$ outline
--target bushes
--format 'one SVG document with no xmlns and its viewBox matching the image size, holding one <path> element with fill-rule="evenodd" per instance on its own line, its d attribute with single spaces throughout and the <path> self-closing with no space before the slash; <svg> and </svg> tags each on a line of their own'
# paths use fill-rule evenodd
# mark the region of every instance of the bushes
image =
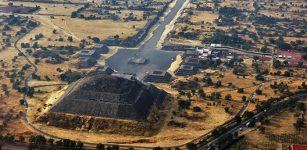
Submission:
<svg viewBox="0 0 307 150">
<path fill-rule="evenodd" d="M 168 122 L 168 126 L 172 126 L 176 127 L 183 128 L 187 126 L 186 123 L 178 122 L 173 120 Z"/>
<path fill-rule="evenodd" d="M 244 93 L 244 88 L 238 88 L 237 91 L 237 93 Z"/>
<path fill-rule="evenodd" d="M 237 35 L 235 34 L 229 35 L 222 31 L 218 31 L 214 33 L 212 37 L 206 38 L 203 41 L 203 43 L 219 43 L 223 45 L 227 45 L 235 47 L 239 47 L 240 48 L 242 44 L 244 48 L 245 49 L 249 49 L 251 43 L 247 41 L 246 40 L 241 38 Z"/>
<path fill-rule="evenodd" d="M 28 43 L 21 43 L 21 48 L 30 48 L 30 44 Z"/>
<path fill-rule="evenodd" d="M 193 81 L 188 81 L 186 82 L 180 81 L 178 82 L 174 85 L 172 87 L 177 89 L 181 91 L 182 90 L 196 89 L 199 88 L 199 84 L 197 82 Z"/>
<path fill-rule="evenodd" d="M 241 15 L 241 11 L 234 7 L 230 7 L 224 6 L 225 7 L 221 7 L 219 10 L 219 14 L 223 16 L 229 17 L 233 17 Z"/>
<path fill-rule="evenodd" d="M 200 107 L 196 106 L 197 107 L 193 107 L 193 112 L 201 112 L 202 110 Z"/>
<path fill-rule="evenodd" d="M 221 93 L 217 92 L 213 92 L 212 94 L 211 92 L 211 96 L 210 99 L 213 100 L 217 100 L 221 98 Z"/>
<path fill-rule="evenodd" d="M 303 129 L 304 125 L 304 120 L 301 118 L 297 118 L 296 123 L 293 124 L 294 126 L 297 130 L 301 130 L 302 127 Z"/>
<path fill-rule="evenodd" d="M 276 24 L 278 20 L 277 19 L 273 17 L 269 17 L 264 15 L 259 15 L 254 18 L 255 22 L 255 23 L 265 25 L 269 25 Z"/>
<path fill-rule="evenodd" d="M 257 95 L 262 95 L 263 92 L 261 91 L 263 90 L 257 89 L 256 92 Z"/>
<path fill-rule="evenodd" d="M 179 109 L 189 109 L 191 105 L 191 101 L 189 100 L 179 100 L 178 103 Z"/>
<path fill-rule="evenodd" d="M 193 143 L 188 143 L 186 146 L 187 149 L 190 150 L 197 150 L 197 145 Z"/>
<path fill-rule="evenodd" d="M 63 63 L 63 62 L 68 60 L 68 59 L 61 56 L 55 52 L 48 50 L 37 50 L 39 51 L 35 51 L 33 55 L 33 57 L 38 58 L 50 58 L 44 62 L 47 62 L 45 63 L 55 64 L 59 64 Z"/>
<path fill-rule="evenodd" d="M 284 76 L 289 77 L 291 76 L 291 73 L 289 71 L 285 71 L 284 74 Z"/>
<path fill-rule="evenodd" d="M 69 70 L 65 72 L 60 75 L 60 79 L 63 81 L 65 81 L 70 83 L 78 80 L 84 76 L 82 73 L 78 72 L 73 72 L 70 70 Z"/>
<path fill-rule="evenodd" d="M 227 94 L 225 97 L 225 100 L 232 100 L 232 98 L 231 94 Z"/>
</svg>

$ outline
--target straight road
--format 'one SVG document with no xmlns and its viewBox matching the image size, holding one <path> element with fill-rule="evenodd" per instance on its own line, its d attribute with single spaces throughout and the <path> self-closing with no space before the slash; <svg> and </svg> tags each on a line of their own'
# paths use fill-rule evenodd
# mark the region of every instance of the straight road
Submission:
<svg viewBox="0 0 307 150">
<path fill-rule="evenodd" d="M 176 0 L 173 8 L 171 8 L 169 13 L 164 17 L 162 21 L 159 22 L 158 27 L 152 32 L 152 36 L 149 32 L 148 36 L 139 48 L 135 49 L 125 48 L 119 49 L 117 53 L 108 59 L 106 60 L 106 64 L 120 73 L 129 73 L 138 75 L 141 79 L 146 73 L 155 70 L 162 70 L 166 71 L 179 53 L 177 52 L 163 51 L 157 48 L 157 46 L 165 31 L 168 25 L 172 23 L 177 16 L 185 6 L 185 4 L 190 0 Z M 129 59 L 136 56 L 141 57 L 148 59 L 146 64 L 130 64 Z"/>
</svg>

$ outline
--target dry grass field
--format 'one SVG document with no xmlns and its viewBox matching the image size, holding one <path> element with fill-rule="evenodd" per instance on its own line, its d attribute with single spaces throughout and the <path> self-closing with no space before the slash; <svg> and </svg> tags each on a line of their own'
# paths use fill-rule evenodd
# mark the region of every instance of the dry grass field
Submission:
<svg viewBox="0 0 307 150">
<path fill-rule="evenodd" d="M 19 56 L 17 50 L 13 47 L 13 43 L 17 38 L 16 33 L 25 25 L 23 24 L 19 25 L 14 25 L 10 26 L 11 30 L 5 31 L 7 35 L 13 35 L 10 39 L 11 45 L 6 47 L 0 51 L 0 59 L 1 63 L 0 74 L 0 82 L 1 86 L 0 95 L 0 131 L 1 135 L 13 134 L 17 137 L 22 136 L 26 137 L 33 133 L 26 128 L 19 127 L 22 123 L 21 119 L 24 108 L 20 103 L 20 99 L 22 98 L 20 93 L 13 89 L 12 79 L 17 80 L 22 80 L 17 77 L 11 79 L 7 76 L 13 72 L 18 71 L 27 63 L 23 57 Z M 30 68 L 24 72 L 27 75 L 32 68 Z M 0 26 L 1 30 L 2 30 L 3 25 Z M 23 82 L 19 83 L 23 85 Z"/>
<path fill-rule="evenodd" d="M 35 13 L 36 14 L 50 16 L 57 16 L 59 15 L 70 16 L 72 12 L 79 8 L 81 6 L 69 4 L 53 4 L 45 3 L 27 2 L 13 2 L 13 5 L 18 6 L 22 5 L 25 6 L 30 6 L 34 7 L 38 5 L 39 6 L 41 7 L 40 11 Z M 8 1 L 2 1 L 1 0 L 0 5 L 7 5 L 8 3 Z"/>
<path fill-rule="evenodd" d="M 4 76 L 4 72 L 4 69 L 0 69 L 0 77 L 1 75 L 0 81 L 1 85 L 6 84 L 4 85 L 8 85 L 8 90 L 9 92 L 7 96 L 1 89 L 0 94 L 0 131 L 1 135 L 6 135 L 8 134 L 13 135 L 17 137 L 21 136 L 26 137 L 28 137 L 34 133 L 27 128 L 22 125 L 23 124 L 22 117 L 22 113 L 24 110 L 24 106 L 20 105 L 20 104 L 19 100 L 22 98 L 19 92 L 15 91 L 11 86 L 9 79 Z M 10 55 L 7 51 L 0 53 L 0 60 L 1 59 L 6 61 L 4 62 L 8 62 L 6 60 L 10 58 L 11 55 L 15 56 L 15 54 Z M 26 63 L 20 59 L 21 60 L 17 62 L 21 64 Z M 8 69 L 12 67 L 9 64 L 9 67 L 5 69 L 6 70 L 10 70 Z M 10 49 L 11 52 L 15 52 L 15 50 Z M 1 57 L 5 56 L 9 56 L 5 58 L 1 58 Z M 4 54 L 6 55 L 1 55 Z"/>
<path fill-rule="evenodd" d="M 218 19 L 218 15 L 210 12 L 204 11 L 195 11 L 194 13 L 193 11 L 193 16 L 191 16 L 191 21 L 194 22 L 208 22 L 213 23 L 215 19 Z"/>
<path fill-rule="evenodd" d="M 104 20 L 94 20 L 92 21 L 90 20 L 74 19 L 66 17 L 66 18 L 57 17 L 53 20 L 52 20 L 55 25 L 60 27 L 64 27 L 64 30 L 72 34 L 81 39 L 83 39 L 89 36 L 102 38 L 102 40 L 119 34 L 120 38 L 126 38 L 135 34 L 137 29 L 143 27 L 146 23 L 146 21 L 128 22 L 124 22 L 126 23 L 116 21 Z M 133 27 L 134 25 L 136 29 L 135 29 Z"/>
</svg>

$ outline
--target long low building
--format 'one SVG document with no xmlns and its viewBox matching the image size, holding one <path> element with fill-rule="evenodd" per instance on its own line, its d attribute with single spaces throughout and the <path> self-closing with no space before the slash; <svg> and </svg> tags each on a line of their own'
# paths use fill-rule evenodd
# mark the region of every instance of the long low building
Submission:
<svg viewBox="0 0 307 150">
<path fill-rule="evenodd" d="M 200 66 L 200 62 L 199 58 L 196 58 L 189 57 L 185 58 L 182 64 L 183 65 L 190 66 L 194 66 L 192 67 L 198 68 Z"/>
</svg>

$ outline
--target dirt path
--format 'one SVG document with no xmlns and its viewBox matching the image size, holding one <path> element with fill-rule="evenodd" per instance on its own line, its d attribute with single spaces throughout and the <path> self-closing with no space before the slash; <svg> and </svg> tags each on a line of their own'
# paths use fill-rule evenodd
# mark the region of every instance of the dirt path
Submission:
<svg viewBox="0 0 307 150">
<path fill-rule="evenodd" d="M 72 32 L 67 24 L 66 18 L 64 21 L 65 22 L 65 26 L 68 31 L 68 33 L 70 33 L 72 37 L 78 40 L 79 41 L 80 41 L 82 40 L 78 37 Z"/>
<path fill-rule="evenodd" d="M 78 40 L 79 42 L 80 40 L 80 38 L 79 38 L 72 33 L 68 27 L 66 23 L 66 20 L 63 21 L 65 21 L 65 25 L 67 28 L 68 32 L 62 27 L 57 26 L 56 24 L 52 22 L 52 20 L 50 21 L 45 18 L 45 16 L 35 15 L 40 18 L 40 21 L 42 21 L 46 24 L 48 24 L 53 28 L 57 30 L 58 30 L 62 31 L 65 35 L 70 36 L 74 37 L 73 38 Z"/>
</svg>

